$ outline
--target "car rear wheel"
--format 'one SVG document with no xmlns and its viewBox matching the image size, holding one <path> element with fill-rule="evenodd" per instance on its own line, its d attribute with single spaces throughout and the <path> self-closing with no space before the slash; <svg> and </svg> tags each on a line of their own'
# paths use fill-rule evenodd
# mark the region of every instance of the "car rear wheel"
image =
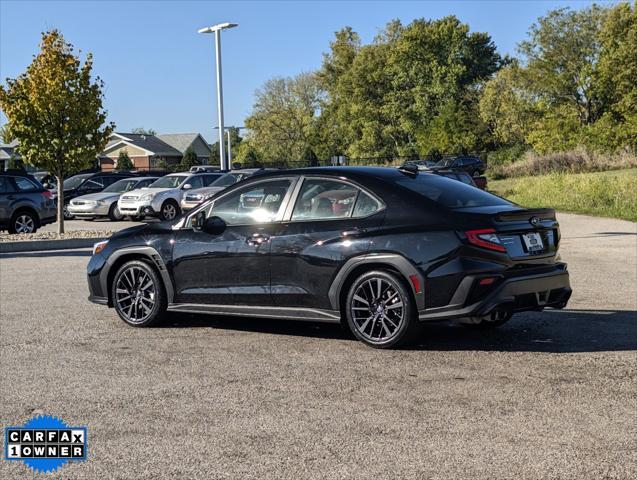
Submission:
<svg viewBox="0 0 637 480">
<path fill-rule="evenodd" d="M 37 220 L 33 214 L 29 212 L 25 211 L 18 211 L 14 216 L 11 221 L 9 229 L 9 233 L 35 233 L 37 230 Z"/>
<path fill-rule="evenodd" d="M 124 216 L 119 210 L 117 204 L 117 202 L 114 202 L 109 209 L 109 211 L 108 216 L 111 221 L 120 221 L 122 220 Z"/>
<path fill-rule="evenodd" d="M 347 321 L 350 329 L 356 338 L 371 346 L 379 348 L 388 348 L 406 344 L 415 338 L 419 326 L 413 301 L 405 283 L 396 275 L 390 272 L 380 270 L 365 273 L 356 279 L 350 288 L 345 304 Z"/>
<path fill-rule="evenodd" d="M 164 202 L 161 208 L 160 213 L 160 219 L 164 221 L 171 220 L 177 217 L 180 213 L 180 209 L 176 202 L 169 200 Z"/>
<path fill-rule="evenodd" d="M 122 265 L 116 274 L 111 287 L 112 302 L 120 318 L 129 325 L 137 327 L 147 327 L 156 325 L 162 321 L 167 305 L 166 296 L 161 279 L 155 270 L 145 262 L 138 260 L 133 260 Z"/>
</svg>

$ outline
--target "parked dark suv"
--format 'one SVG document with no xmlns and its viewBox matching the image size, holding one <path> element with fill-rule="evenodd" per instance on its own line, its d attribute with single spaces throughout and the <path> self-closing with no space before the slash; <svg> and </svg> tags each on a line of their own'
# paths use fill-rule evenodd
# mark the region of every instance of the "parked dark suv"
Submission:
<svg viewBox="0 0 637 480">
<path fill-rule="evenodd" d="M 141 327 L 155 325 L 167 311 L 326 321 L 346 323 L 357 338 L 374 347 L 391 347 L 416 338 L 421 322 L 454 319 L 483 327 L 496 327 L 509 320 L 515 312 L 565 307 L 571 294 L 568 271 L 557 255 L 560 233 L 553 209 L 527 209 L 469 185 L 434 174 L 402 169 L 359 167 L 336 167 L 289 170 L 254 176 L 225 189 L 177 220 L 133 227 L 116 233 L 107 241 L 97 243 L 87 269 L 91 301 L 113 307 L 128 325 Z"/>
<path fill-rule="evenodd" d="M 46 189 L 32 176 L 22 173 L 12 173 L 0 172 L 0 230 L 7 230 L 11 233 L 32 233 L 42 226 L 56 221 L 56 204 L 50 191 Z"/>
<path fill-rule="evenodd" d="M 116 172 L 111 173 L 107 172 L 99 172 L 97 173 L 87 173 L 75 175 L 64 180 L 63 186 L 64 190 L 64 215 L 65 219 L 70 219 L 74 217 L 68 211 L 67 206 L 72 199 L 82 195 L 97 193 L 119 180 L 136 176 L 134 173 Z"/>
<path fill-rule="evenodd" d="M 486 171 L 486 166 L 480 158 L 476 156 L 457 156 L 455 157 L 446 158 L 438 162 L 435 166 L 431 167 L 433 169 L 444 168 L 459 171 L 464 171 L 475 177 L 482 175 Z"/>
</svg>

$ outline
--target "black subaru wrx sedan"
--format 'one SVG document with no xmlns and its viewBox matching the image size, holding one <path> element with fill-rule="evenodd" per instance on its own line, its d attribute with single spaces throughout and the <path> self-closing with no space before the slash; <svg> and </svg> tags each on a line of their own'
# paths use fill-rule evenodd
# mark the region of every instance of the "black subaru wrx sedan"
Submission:
<svg viewBox="0 0 637 480">
<path fill-rule="evenodd" d="M 508 321 L 515 312 L 565 307 L 571 292 L 566 265 L 556 259 L 560 233 L 553 209 L 527 209 L 464 183 L 414 169 L 336 167 L 278 171 L 255 177 L 223 191 L 176 221 L 133 227 L 117 233 L 107 241 L 96 244 L 87 270 L 91 301 L 114 307 L 121 318 L 131 326 L 155 326 L 167 312 L 190 312 L 346 323 L 357 338 L 374 347 L 392 347 L 414 339 L 422 322 L 455 319 L 481 327 L 494 327 Z"/>
</svg>

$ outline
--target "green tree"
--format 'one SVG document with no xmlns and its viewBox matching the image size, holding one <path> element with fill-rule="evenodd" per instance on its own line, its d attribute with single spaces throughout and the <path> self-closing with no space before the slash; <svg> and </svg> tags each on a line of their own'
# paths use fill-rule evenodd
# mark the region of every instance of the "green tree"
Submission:
<svg viewBox="0 0 637 480">
<path fill-rule="evenodd" d="M 14 139 L 15 138 L 11 132 L 9 124 L 8 123 L 6 124 L 1 126 L 0 129 L 0 141 L 4 144 L 10 144 Z"/>
<path fill-rule="evenodd" d="M 495 76 L 484 85 L 479 101 L 479 114 L 488 127 L 494 142 L 497 147 L 519 143 L 524 143 L 532 123 L 536 117 L 533 100 L 529 96 L 525 87 L 519 65 L 515 62 L 500 70 Z"/>
<path fill-rule="evenodd" d="M 609 10 L 599 35 L 601 46 L 598 70 L 598 95 L 603 99 L 607 106 L 603 120 L 593 134 L 601 134 L 607 136 L 605 140 L 612 147 L 630 146 L 637 151 L 637 11 L 637 4 L 620 3 Z"/>
<path fill-rule="evenodd" d="M 289 160 L 300 160 L 307 146 L 311 144 L 313 138 L 313 131 L 319 110 L 321 91 L 318 79 L 315 74 L 301 74 L 292 78 L 276 78 L 268 81 L 256 94 L 256 102 L 250 115 L 246 120 L 246 125 L 250 130 L 250 137 L 254 144 L 258 144 L 261 159 L 265 162 L 285 162 Z"/>
<path fill-rule="evenodd" d="M 181 161 L 178 168 L 182 171 L 189 171 L 191 167 L 201 165 L 196 153 L 192 147 L 193 146 L 189 146 L 184 153 Z"/>
<path fill-rule="evenodd" d="M 99 77 L 91 78 L 93 60 L 91 54 L 87 54 L 84 64 L 74 53 L 72 44 L 66 42 L 58 29 L 42 33 L 41 50 L 24 73 L 15 79 L 7 79 L 7 86 L 0 86 L 0 106 L 9 120 L 12 132 L 20 142 L 19 151 L 24 161 L 36 167 L 48 170 L 56 177 L 58 186 L 58 233 L 64 233 L 63 205 L 64 201 L 63 180 L 65 175 L 93 165 L 97 154 L 103 150 L 114 127 L 112 123 L 106 125 L 106 114 L 102 105 L 102 93 L 103 83 Z"/>
<path fill-rule="evenodd" d="M 127 152 L 124 148 L 123 150 L 120 150 L 116 164 L 117 170 L 124 171 L 128 171 L 133 169 L 134 165 Z"/>
<path fill-rule="evenodd" d="M 257 168 L 262 166 L 259 154 L 257 150 L 249 139 L 241 142 L 240 146 L 237 150 L 237 154 L 233 158 L 242 165 L 242 168 Z"/>
<path fill-rule="evenodd" d="M 520 43 L 519 50 L 525 61 L 525 75 L 534 94 L 539 99 L 544 101 L 550 109 L 562 106 L 574 111 L 577 115 L 581 125 L 590 124 L 600 118 L 604 110 L 604 105 L 595 84 L 601 49 L 599 34 L 607 10 L 596 5 L 584 9 L 574 10 L 562 8 L 551 11 L 530 27 L 528 39 Z"/>
</svg>

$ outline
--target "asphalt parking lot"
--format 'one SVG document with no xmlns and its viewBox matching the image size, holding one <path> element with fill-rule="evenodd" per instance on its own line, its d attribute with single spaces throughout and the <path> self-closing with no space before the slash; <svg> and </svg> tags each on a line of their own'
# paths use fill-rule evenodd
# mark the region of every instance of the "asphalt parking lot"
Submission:
<svg viewBox="0 0 637 480">
<path fill-rule="evenodd" d="M 56 478 L 93 479 L 223 478 L 294 479 L 306 478 L 637 479 L 637 223 L 561 214 L 563 237 L 561 253 L 569 265 L 574 294 L 567 310 L 520 315 L 497 331 L 481 332 L 450 324 L 429 324 L 418 347 L 379 352 L 351 339 L 336 326 L 282 321 L 178 315 L 165 327 L 144 330 L 127 327 L 112 310 L 88 303 L 85 270 L 89 251 L 65 251 L 0 255 L 0 417 L 2 426 L 20 424 L 39 412 L 59 416 L 69 424 L 89 426 L 89 461 L 66 464 Z M 0 462 L 0 478 L 31 478 L 30 470 L 19 462 Z"/>
</svg>

